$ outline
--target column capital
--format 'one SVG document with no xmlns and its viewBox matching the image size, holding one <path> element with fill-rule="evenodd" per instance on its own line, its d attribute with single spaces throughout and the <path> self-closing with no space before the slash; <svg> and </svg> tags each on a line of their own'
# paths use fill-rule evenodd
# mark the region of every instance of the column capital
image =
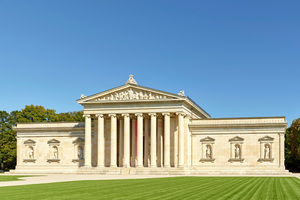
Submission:
<svg viewBox="0 0 300 200">
<path fill-rule="evenodd" d="M 116 118 L 118 116 L 115 114 L 108 114 L 108 116 L 112 118 Z"/>
<path fill-rule="evenodd" d="M 170 116 L 170 113 L 162 113 L 163 116 Z"/>
<path fill-rule="evenodd" d="M 130 114 L 128 113 L 126 113 L 121 115 L 124 117 L 130 117 Z"/>
<path fill-rule="evenodd" d="M 135 116 L 139 117 L 143 117 L 143 113 L 136 113 Z"/>
<path fill-rule="evenodd" d="M 88 118 L 92 117 L 91 116 L 90 114 L 84 114 L 83 117 Z"/>
<path fill-rule="evenodd" d="M 148 113 L 148 115 L 152 117 L 152 116 L 155 117 L 156 117 L 157 114 L 155 113 Z"/>
<path fill-rule="evenodd" d="M 187 115 L 183 112 L 176 112 L 176 115 L 180 116 L 184 116 L 183 117 Z"/>
<path fill-rule="evenodd" d="M 99 113 L 95 115 L 96 117 L 100 118 L 104 118 L 104 115 Z"/>
</svg>

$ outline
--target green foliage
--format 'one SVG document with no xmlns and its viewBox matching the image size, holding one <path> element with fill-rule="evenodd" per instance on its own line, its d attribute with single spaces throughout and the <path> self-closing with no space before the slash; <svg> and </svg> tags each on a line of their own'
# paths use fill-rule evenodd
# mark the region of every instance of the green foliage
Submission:
<svg viewBox="0 0 300 200">
<path fill-rule="evenodd" d="M 16 133 L 12 130 L 12 126 L 16 124 L 17 118 L 16 120 L 16 115 L 19 111 L 12 111 L 10 114 L 5 111 L 0 111 L 0 163 L 0 169 L 3 170 L 7 170 L 12 169 L 15 167 L 16 163 Z"/>
<path fill-rule="evenodd" d="M 16 133 L 11 128 L 16 125 L 16 123 L 41 122 L 46 122 L 79 121 L 84 121 L 83 115 L 83 111 L 62 113 L 56 114 L 56 111 L 52 109 L 46 109 L 42 106 L 26 105 L 22 111 L 12 111 L 10 114 L 5 111 L 0 111 L 0 169 L 5 170 L 14 169 L 16 164 Z"/>
<path fill-rule="evenodd" d="M 286 131 L 285 140 L 285 164 L 287 169 L 294 172 L 299 172 L 300 170 L 300 118 L 296 119 L 295 119 L 291 125 Z"/>
</svg>

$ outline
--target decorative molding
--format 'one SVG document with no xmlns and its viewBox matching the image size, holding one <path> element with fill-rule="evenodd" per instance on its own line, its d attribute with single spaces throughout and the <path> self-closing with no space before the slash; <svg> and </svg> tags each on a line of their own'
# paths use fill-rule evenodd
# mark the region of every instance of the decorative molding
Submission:
<svg viewBox="0 0 300 200">
<path fill-rule="evenodd" d="M 60 161 L 60 159 L 47 159 L 47 162 L 51 163 L 54 162 L 59 163 Z"/>
<path fill-rule="evenodd" d="M 244 138 L 242 138 L 238 136 L 235 137 L 230 139 L 229 138 L 229 142 L 240 142 L 244 141 Z"/>
<path fill-rule="evenodd" d="M 75 163 L 80 162 L 84 162 L 85 159 L 72 159 L 72 162 Z"/>
<path fill-rule="evenodd" d="M 213 142 L 216 140 L 208 136 L 200 140 L 200 142 Z"/>
<path fill-rule="evenodd" d="M 265 136 L 261 138 L 257 141 L 264 142 L 270 142 L 274 141 L 274 138 L 273 138 L 269 136 Z"/>
<path fill-rule="evenodd" d="M 158 115 L 155 113 L 148 113 L 148 115 L 152 117 L 152 116 L 155 117 Z"/>
<path fill-rule="evenodd" d="M 209 159 L 211 158 L 201 158 L 199 161 L 203 163 L 206 162 L 212 162 L 212 164 L 215 160 L 215 158 Z"/>
<path fill-rule="evenodd" d="M 129 79 L 127 80 L 126 84 L 129 84 L 138 85 L 136 81 L 133 77 L 133 75 L 129 75 Z"/>
<path fill-rule="evenodd" d="M 29 139 L 23 142 L 25 143 L 23 144 L 28 145 L 35 146 L 36 142 L 33 140 Z"/>
<path fill-rule="evenodd" d="M 259 161 L 257 162 L 262 162 L 260 163 L 265 162 L 273 162 L 274 160 L 274 158 L 264 159 L 266 158 L 261 158 L 257 160 Z"/>
<path fill-rule="evenodd" d="M 104 118 L 104 115 L 99 113 L 99 114 L 94 115 L 98 118 Z"/>
<path fill-rule="evenodd" d="M 121 115 L 124 117 L 130 117 L 130 114 L 128 113 L 124 114 Z"/>
<path fill-rule="evenodd" d="M 75 144 L 85 143 L 85 139 L 79 137 L 75 139 L 72 143 Z"/>
<path fill-rule="evenodd" d="M 143 117 L 143 113 L 136 113 L 135 116 L 139 117 Z"/>
<path fill-rule="evenodd" d="M 30 162 L 35 163 L 36 159 L 23 159 L 23 162 L 28 163 L 26 162 Z"/>
<path fill-rule="evenodd" d="M 173 97 L 171 97 L 164 94 L 160 94 L 155 92 L 148 91 L 140 89 L 135 89 L 131 87 L 118 91 L 113 92 L 96 98 L 94 101 L 115 101 L 142 100 L 150 100 L 169 99 L 176 99 Z"/>
<path fill-rule="evenodd" d="M 116 118 L 118 116 L 115 114 L 108 114 L 108 116 L 112 118 Z"/>
<path fill-rule="evenodd" d="M 239 159 L 231 158 L 227 161 L 230 162 L 232 163 L 233 162 L 241 162 L 241 163 L 246 159 L 243 158 Z"/>
<path fill-rule="evenodd" d="M 170 116 L 172 114 L 168 113 L 162 113 L 163 116 Z"/>
<path fill-rule="evenodd" d="M 54 146 L 59 146 L 60 143 L 61 142 L 55 139 L 52 139 L 47 142 L 49 145 L 54 145 L 52 146 L 56 145 Z"/>
<path fill-rule="evenodd" d="M 83 117 L 87 118 L 91 118 L 91 115 L 89 114 L 84 114 Z"/>
<path fill-rule="evenodd" d="M 176 115 L 180 116 L 184 116 L 182 117 L 186 116 L 186 113 L 182 112 L 176 112 Z"/>
</svg>

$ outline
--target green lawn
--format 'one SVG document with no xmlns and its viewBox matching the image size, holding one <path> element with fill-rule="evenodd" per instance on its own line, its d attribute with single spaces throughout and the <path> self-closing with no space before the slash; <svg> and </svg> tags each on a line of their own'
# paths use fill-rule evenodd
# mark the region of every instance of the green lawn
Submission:
<svg viewBox="0 0 300 200">
<path fill-rule="evenodd" d="M 176 177 L 172 178 L 141 179 L 129 180 L 116 180 L 94 181 L 83 181 L 56 183 L 33 185 L 20 186 L 0 187 L 1 199 L 131 199 L 207 199 L 273 199 L 286 199 L 291 200 L 296 199 L 300 199 L 300 179 L 289 177 L 284 178 L 280 177 Z"/>
<path fill-rule="evenodd" d="M 24 176 L 10 175 L 0 175 L 0 181 L 16 181 L 21 179 L 17 179 L 19 178 L 24 177 L 30 177 L 28 176 Z"/>
</svg>

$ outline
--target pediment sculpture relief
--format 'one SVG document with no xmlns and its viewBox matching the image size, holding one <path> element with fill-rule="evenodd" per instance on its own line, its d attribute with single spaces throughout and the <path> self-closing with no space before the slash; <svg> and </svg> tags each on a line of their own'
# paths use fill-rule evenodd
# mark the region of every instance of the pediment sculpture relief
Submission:
<svg viewBox="0 0 300 200">
<path fill-rule="evenodd" d="M 95 101 L 106 101 L 113 100 L 111 101 L 124 100 L 139 100 L 158 99 L 170 99 L 170 97 L 156 93 L 129 88 L 129 89 L 124 90 L 115 92 L 95 99 Z"/>
</svg>

